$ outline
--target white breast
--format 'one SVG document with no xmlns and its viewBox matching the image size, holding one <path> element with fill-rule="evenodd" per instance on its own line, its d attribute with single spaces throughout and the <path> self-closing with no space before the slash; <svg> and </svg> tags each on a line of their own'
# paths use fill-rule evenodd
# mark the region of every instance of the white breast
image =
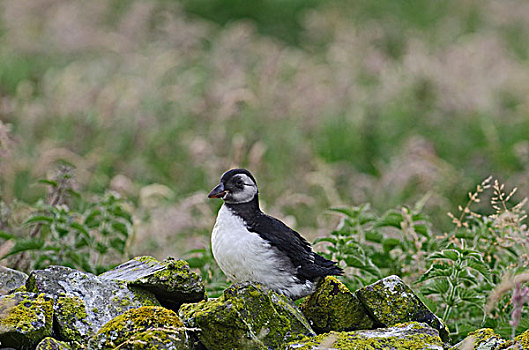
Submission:
<svg viewBox="0 0 529 350">
<path fill-rule="evenodd" d="M 298 290 L 313 289 L 313 282 L 301 283 L 295 276 L 295 268 L 290 264 L 289 260 L 256 233 L 248 231 L 242 219 L 238 216 L 233 214 L 224 204 L 220 210 L 211 236 L 212 248 L 214 257 L 222 271 L 234 282 L 252 281 L 260 283 L 281 293 L 289 295 L 293 292 L 297 294 Z"/>
</svg>

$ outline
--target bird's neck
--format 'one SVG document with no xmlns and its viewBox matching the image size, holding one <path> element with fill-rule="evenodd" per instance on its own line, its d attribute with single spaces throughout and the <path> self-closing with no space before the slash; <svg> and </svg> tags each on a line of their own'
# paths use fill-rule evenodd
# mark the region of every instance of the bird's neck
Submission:
<svg viewBox="0 0 529 350">
<path fill-rule="evenodd" d="M 258 194 L 256 194 L 253 199 L 247 202 L 243 203 L 225 203 L 224 205 L 231 211 L 235 214 L 239 216 L 248 223 L 252 223 L 255 217 L 261 213 L 259 206 Z"/>
</svg>

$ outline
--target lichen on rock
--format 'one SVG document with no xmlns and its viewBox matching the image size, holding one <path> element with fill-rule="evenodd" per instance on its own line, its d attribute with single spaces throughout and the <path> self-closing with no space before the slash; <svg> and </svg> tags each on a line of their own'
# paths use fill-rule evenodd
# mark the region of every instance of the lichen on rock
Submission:
<svg viewBox="0 0 529 350">
<path fill-rule="evenodd" d="M 59 341 L 55 339 L 50 337 L 46 337 L 38 344 L 35 350 L 70 350 L 71 348 L 68 344 L 62 341 Z"/>
<path fill-rule="evenodd" d="M 361 329 L 372 329 L 373 322 L 365 309 L 358 299 L 346 286 L 333 276 L 327 276 L 319 283 L 315 292 L 311 295 L 305 298 L 299 308 L 311 323 L 314 330 L 319 333 L 324 333 L 332 331 L 347 331 Z"/>
<path fill-rule="evenodd" d="M 197 302 L 205 299 L 205 288 L 199 275 L 189 269 L 189 265 L 186 261 L 169 258 L 159 261 L 152 257 L 146 256 L 137 257 L 99 276 L 101 279 L 125 281 L 130 285 L 136 286 L 149 291 L 156 295 L 161 304 L 176 311 L 182 303 Z"/>
<path fill-rule="evenodd" d="M 0 295 L 4 295 L 9 293 L 16 289 L 21 287 L 25 285 L 28 275 L 22 272 L 5 267 L 0 265 Z"/>
<path fill-rule="evenodd" d="M 470 350 L 489 350 L 498 349 L 502 345 L 507 343 L 507 341 L 503 339 L 490 328 L 483 328 L 469 333 L 466 338 L 457 344 L 451 347 L 449 350 L 467 349 Z"/>
<path fill-rule="evenodd" d="M 56 299 L 54 316 L 55 324 L 57 330 L 62 339 L 73 341 L 81 341 L 95 333 L 94 325 L 89 322 L 85 304 L 83 300 L 75 296 L 71 297 L 65 296 L 61 296 Z"/>
<path fill-rule="evenodd" d="M 392 275 L 360 289 L 355 292 L 357 296 L 376 323 L 388 327 L 399 323 L 411 321 L 423 322 L 428 324 L 439 332 L 440 337 L 445 341 L 449 341 L 449 332 L 447 327 L 442 320 L 430 311 L 427 307 L 398 276 Z"/>
<path fill-rule="evenodd" d="M 22 292 L 16 293 L 0 297 L 0 344 L 5 347 L 26 348 L 32 348 L 36 346 L 40 340 L 52 334 L 52 326 L 53 308 L 54 302 L 53 298 L 42 293 L 41 294 Z"/>
<path fill-rule="evenodd" d="M 193 304 L 184 304 L 180 309 L 179 314 L 186 326 L 199 328 L 198 337 L 200 341 L 206 348 L 217 349 L 250 348 L 255 349 L 277 349 L 284 343 L 308 335 L 314 335 L 313 331 L 303 315 L 291 301 L 271 290 L 265 290 L 259 285 L 252 283 L 243 283 L 234 285 L 225 290 L 222 296 L 218 298 Z"/>
<path fill-rule="evenodd" d="M 396 350 L 419 350 L 423 349 L 438 350 L 443 350 L 443 342 L 439 337 L 437 331 L 425 324 L 416 322 L 407 322 L 409 323 L 398 324 L 388 328 L 382 328 L 371 330 L 362 330 L 347 332 L 332 332 L 323 334 L 313 337 L 307 337 L 300 341 L 291 342 L 285 346 L 287 350 L 307 350 L 326 349 L 349 350 L 389 349 Z"/>
<path fill-rule="evenodd" d="M 151 349 L 148 345 L 157 344 L 160 346 L 156 349 L 165 349 L 162 345 L 169 349 L 186 349 L 187 343 L 185 329 L 184 325 L 178 316 L 174 311 L 162 307 L 152 306 L 147 306 L 130 310 L 118 316 L 106 323 L 90 341 L 89 344 L 90 349 L 105 349 L 117 347 L 120 349 Z"/>
<path fill-rule="evenodd" d="M 60 266 L 52 266 L 46 269 L 33 271 L 30 275 L 26 284 L 28 290 L 36 292 L 44 292 L 52 296 L 58 301 L 56 309 L 57 313 L 56 321 L 62 336 L 69 340 L 77 340 L 78 336 L 85 338 L 93 334 L 105 323 L 126 311 L 146 305 L 160 305 L 153 294 L 143 290 L 138 291 L 128 287 L 125 281 L 115 281 L 103 280 L 92 274 L 83 272 Z M 67 308 L 62 311 L 57 308 L 60 304 Z M 84 314 L 81 309 L 84 304 Z"/>
</svg>

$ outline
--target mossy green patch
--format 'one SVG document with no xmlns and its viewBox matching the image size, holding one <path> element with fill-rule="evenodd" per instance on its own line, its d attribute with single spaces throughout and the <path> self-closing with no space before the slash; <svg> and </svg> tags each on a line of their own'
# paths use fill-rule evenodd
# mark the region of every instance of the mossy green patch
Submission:
<svg viewBox="0 0 529 350">
<path fill-rule="evenodd" d="M 53 298 L 42 293 L 38 294 L 25 292 L 6 295 L 0 299 L 0 341 L 3 346 L 20 347 L 34 347 L 44 337 L 51 335 L 52 327 L 53 308 L 54 304 Z"/>
<path fill-rule="evenodd" d="M 147 330 L 162 328 L 169 331 L 178 333 L 181 339 L 184 335 L 184 326 L 177 314 L 173 311 L 162 307 L 154 306 L 146 306 L 135 309 L 132 309 L 116 317 L 107 323 L 99 330 L 94 338 L 90 342 L 91 346 L 96 349 L 105 349 L 111 347 L 115 347 L 128 340 L 134 335 Z"/>
<path fill-rule="evenodd" d="M 348 290 L 346 286 L 334 277 L 328 276 L 319 283 L 316 291 L 311 295 L 305 298 L 300 306 L 301 310 L 305 316 L 312 324 L 314 330 L 319 333 L 323 333 L 333 331 L 341 331 L 372 328 L 373 322 L 365 309 L 356 296 Z"/>
<path fill-rule="evenodd" d="M 449 350 L 457 350 L 463 348 L 484 350 L 489 349 L 497 349 L 508 343 L 508 341 L 503 339 L 490 328 L 484 328 L 469 333 L 465 339 L 459 343 L 450 348 Z"/>
<path fill-rule="evenodd" d="M 87 337 L 92 335 L 94 331 L 94 326 L 89 322 L 85 304 L 83 300 L 78 297 L 61 296 L 56 299 L 55 315 L 56 327 L 61 338 L 70 341 L 81 341 Z"/>
<path fill-rule="evenodd" d="M 515 338 L 515 342 L 520 345 L 521 345 L 522 349 L 520 350 L 529 350 L 529 329 L 527 330 Z"/>
<path fill-rule="evenodd" d="M 175 350 L 185 350 L 189 349 L 187 342 L 186 336 L 184 331 L 164 328 L 159 328 L 140 332 L 134 335 L 128 340 L 119 345 L 120 350 Z"/>
<path fill-rule="evenodd" d="M 423 322 L 428 324 L 439 332 L 440 337 L 445 341 L 449 341 L 449 330 L 442 320 L 432 313 L 403 281 L 398 276 L 392 275 L 356 291 L 355 294 L 364 306 L 375 322 L 384 326 L 391 326 L 399 323 L 411 321 Z"/>
<path fill-rule="evenodd" d="M 413 322 L 400 324 L 390 328 L 372 330 L 345 332 L 332 332 L 323 334 L 313 337 L 307 337 L 300 341 L 292 342 L 286 345 L 286 349 L 308 350 L 315 349 L 326 349 L 330 348 L 344 350 L 362 350 L 381 349 L 404 350 L 435 349 L 442 350 L 443 344 L 436 331 L 424 324 Z"/>
<path fill-rule="evenodd" d="M 62 341 L 59 341 L 55 339 L 50 337 L 46 337 L 38 344 L 35 350 L 68 350 L 72 348 L 66 343 Z"/>
<path fill-rule="evenodd" d="M 199 327 L 198 339 L 208 348 L 222 349 L 245 348 L 262 349 L 279 347 L 285 342 L 305 336 L 314 334 L 308 323 L 299 310 L 287 299 L 270 290 L 265 291 L 257 284 L 238 284 L 225 290 L 223 295 L 217 299 L 202 301 L 196 304 L 184 304 L 180 309 L 180 315 L 188 327 Z"/>
</svg>

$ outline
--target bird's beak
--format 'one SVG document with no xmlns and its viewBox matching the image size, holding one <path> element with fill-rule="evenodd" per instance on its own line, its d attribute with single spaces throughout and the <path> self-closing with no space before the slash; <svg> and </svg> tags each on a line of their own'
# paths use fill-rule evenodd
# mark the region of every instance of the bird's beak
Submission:
<svg viewBox="0 0 529 350">
<path fill-rule="evenodd" d="M 208 198 L 222 198 L 228 191 L 224 189 L 224 185 L 221 183 L 215 187 L 208 195 Z"/>
</svg>

